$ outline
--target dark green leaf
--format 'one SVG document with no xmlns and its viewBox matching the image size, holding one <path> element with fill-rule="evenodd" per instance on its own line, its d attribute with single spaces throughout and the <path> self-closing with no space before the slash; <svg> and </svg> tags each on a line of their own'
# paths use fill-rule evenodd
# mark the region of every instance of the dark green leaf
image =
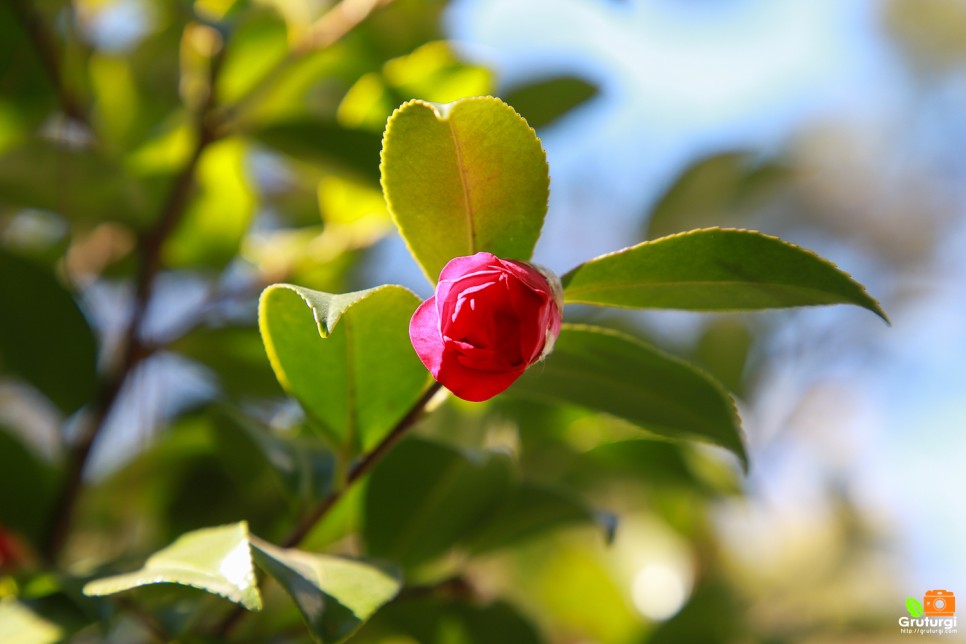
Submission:
<svg viewBox="0 0 966 644">
<path fill-rule="evenodd" d="M 258 566 L 276 579 L 296 603 L 314 639 L 319 642 L 340 642 L 352 634 L 381 607 L 396 596 L 401 586 L 401 581 L 397 572 L 371 563 L 347 558 L 279 548 L 253 537 L 252 544 L 255 561 Z"/>
<path fill-rule="evenodd" d="M 724 447 L 738 456 L 746 469 L 748 464 L 740 422 L 733 401 L 722 386 L 704 372 L 637 339 L 612 330 L 588 326 L 564 325 L 553 352 L 544 364 L 531 369 L 509 390 L 512 394 L 545 401 L 577 405 L 604 412 L 630 421 L 653 433 L 675 439 L 699 439 Z"/>
<path fill-rule="evenodd" d="M 745 366 L 753 339 L 747 324 L 740 320 L 728 317 L 722 317 L 711 321 L 704 329 L 691 355 L 695 362 L 705 368 L 731 391 L 742 397 Z"/>
<path fill-rule="evenodd" d="M 689 489 L 705 494 L 736 492 L 739 488 L 734 480 L 720 481 L 714 485 L 692 466 L 692 460 L 686 452 L 687 445 L 647 439 L 632 439 L 619 441 L 598 446 L 581 455 L 581 462 L 568 479 L 571 485 L 582 487 L 599 482 L 605 484 L 611 482 L 616 478 L 628 478 L 636 485 L 645 485 L 660 493 L 673 489 Z"/>
<path fill-rule="evenodd" d="M 508 459 L 498 454 L 474 454 L 470 457 L 452 448 L 426 441 L 411 438 L 397 446 L 374 471 L 369 481 L 365 509 L 365 538 L 371 555 L 406 565 L 422 563 L 446 552 L 463 536 L 484 526 L 487 519 L 503 499 L 511 483 L 511 471 Z"/>
<path fill-rule="evenodd" d="M 262 294 L 259 310 L 260 329 L 270 361 L 280 382 L 300 403 L 337 449 L 353 452 L 373 446 L 403 417 L 427 386 L 428 374 L 412 349 L 408 334 L 409 321 L 419 302 L 417 297 L 402 287 L 389 285 L 349 294 L 335 295 L 284 284 L 268 287 Z"/>
<path fill-rule="evenodd" d="M 442 106 L 417 100 L 403 104 L 391 117 L 386 129 L 381 159 L 382 185 L 389 209 L 412 254 L 433 284 L 444 266 L 451 258 L 487 251 L 504 258 L 529 260 L 539 236 L 548 204 L 549 178 L 545 154 L 535 133 L 511 107 L 492 97 L 462 99 Z"/>
<path fill-rule="evenodd" d="M 761 159 L 759 155 L 738 151 L 729 151 L 702 158 L 684 170 L 674 181 L 653 207 L 648 217 L 645 238 L 652 239 L 697 228 L 741 225 L 762 201 L 780 193 L 780 187 L 788 181 L 791 169 L 778 163 Z"/>
<path fill-rule="evenodd" d="M 306 504 L 317 501 L 329 489 L 334 468 L 333 455 L 323 449 L 319 441 L 298 440 L 289 436 L 282 436 L 227 407 L 217 407 L 210 412 L 214 440 L 225 467 L 240 482 L 254 478 L 254 474 L 264 469 L 270 471 L 287 499 L 300 501 Z"/>
<path fill-rule="evenodd" d="M 265 361 L 265 350 L 254 326 L 224 326 L 220 327 L 199 327 L 169 345 L 169 349 L 201 363 L 212 371 L 223 391 L 230 397 L 249 396 L 259 398 L 277 397 L 282 393 L 270 365 Z"/>
<path fill-rule="evenodd" d="M 35 208 L 59 213 L 69 218 L 86 221 L 110 220 L 132 222 L 144 222 L 150 213 L 145 191 L 136 180 L 122 171 L 121 167 L 90 149 L 75 148 L 45 138 L 32 138 L 0 154 L 0 204 L 18 208 Z"/>
<path fill-rule="evenodd" d="M 598 91 L 596 86 L 580 78 L 571 76 L 557 76 L 510 89 L 502 93 L 503 99 L 523 116 L 531 126 L 538 129 L 548 126 L 569 112 L 597 95 Z"/>
<path fill-rule="evenodd" d="M 172 583 L 193 587 L 224 597 L 253 611 L 260 611 L 262 604 L 253 569 L 247 523 L 240 523 L 198 530 L 182 535 L 172 544 L 148 558 L 143 568 L 133 572 L 100 579 L 88 583 L 84 588 L 84 594 L 95 596 L 109 595 L 147 585 L 161 583 Z"/>
<path fill-rule="evenodd" d="M 93 395 L 96 375 L 96 344 L 94 335 L 84 315 L 73 298 L 52 273 L 30 261 L 0 250 L 0 302 L 4 302 L 4 313 L 0 317 L 0 367 L 20 375 L 44 393 L 65 412 L 73 412 Z"/>
<path fill-rule="evenodd" d="M 373 621 L 359 635 L 367 641 L 380 642 L 398 641 L 414 641 L 423 644 L 491 644 L 497 642 L 511 644 L 535 644 L 546 641 L 535 627 L 517 608 L 506 602 L 499 601 L 485 605 L 449 599 L 410 599 L 405 601 L 393 602 L 379 613 Z"/>
<path fill-rule="evenodd" d="M 334 123 L 317 120 L 300 119 L 284 122 L 277 122 L 254 131 L 250 134 L 260 142 L 298 160 L 319 165 L 324 168 L 349 170 L 363 178 L 378 179 L 380 139 L 378 134 L 362 129 L 353 129 L 342 127 Z"/>
<path fill-rule="evenodd" d="M 809 251 L 779 239 L 755 231 L 713 228 L 687 232 L 647 242 L 593 259 L 572 270 L 562 278 L 565 302 L 632 308 L 658 308 L 703 311 L 731 311 L 842 303 L 856 304 L 888 320 L 877 302 L 867 294 L 862 286 L 832 264 Z"/>
<path fill-rule="evenodd" d="M 598 523 L 604 532 L 605 538 L 610 543 L 616 528 L 617 518 L 612 514 L 596 511 L 574 496 L 555 489 L 533 485 L 523 485 L 510 491 L 506 499 L 478 526 L 467 535 L 464 547 L 476 553 L 494 550 L 510 545 L 550 529 L 580 523 Z"/>
<path fill-rule="evenodd" d="M 43 538 L 47 528 L 48 515 L 55 490 L 55 475 L 53 468 L 7 430 L 0 426 L 0 492 L 0 527 L 21 533 L 35 544 Z"/>
</svg>

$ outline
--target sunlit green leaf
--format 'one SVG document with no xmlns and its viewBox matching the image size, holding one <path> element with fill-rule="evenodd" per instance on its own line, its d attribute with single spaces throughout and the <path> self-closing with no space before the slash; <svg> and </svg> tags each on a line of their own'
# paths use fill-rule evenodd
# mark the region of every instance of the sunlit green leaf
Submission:
<svg viewBox="0 0 966 644">
<path fill-rule="evenodd" d="M 167 264 L 177 266 L 209 265 L 219 267 L 224 266 L 237 254 L 239 245 L 249 226 L 256 204 L 252 183 L 245 170 L 246 148 L 239 138 L 221 141 L 209 147 L 199 162 L 196 174 L 197 194 L 188 207 L 179 225 L 165 244 L 164 255 Z"/>
<path fill-rule="evenodd" d="M 11 599 L 1 599 L 0 604 L 0 641 L 14 643 L 47 644 L 63 641 L 64 632 L 58 625 L 36 614 L 23 604 Z"/>
<path fill-rule="evenodd" d="M 502 98 L 522 115 L 533 128 L 546 127 L 565 115 L 570 111 L 596 96 L 598 90 L 596 86 L 580 78 L 571 76 L 558 76 L 551 78 L 543 79 L 521 86 L 514 87 L 502 93 Z"/>
<path fill-rule="evenodd" d="M 453 448 L 430 442 L 411 438 L 397 446 L 374 471 L 369 481 L 366 500 L 365 536 L 369 554 L 405 565 L 422 563 L 450 550 L 457 541 L 482 525 L 503 499 L 511 483 L 510 463 L 505 456 L 492 453 L 464 454 Z"/>
<path fill-rule="evenodd" d="M 563 276 L 564 302 L 635 308 L 656 308 L 704 311 L 745 310 L 841 303 L 857 304 L 887 319 L 877 302 L 867 294 L 862 286 L 832 264 L 811 252 L 779 239 L 754 231 L 716 228 L 691 231 L 647 242 L 588 261 Z"/>
<path fill-rule="evenodd" d="M 96 346 L 94 335 L 84 315 L 71 295 L 52 274 L 39 265 L 0 249 L 0 302 L 4 303 L 4 312 L 0 317 L 0 367 L 18 374 L 38 388 L 65 412 L 73 412 L 92 396 L 95 384 Z"/>
<path fill-rule="evenodd" d="M 255 561 L 258 566 L 276 579 L 296 603 L 314 639 L 319 642 L 339 642 L 351 635 L 382 606 L 394 598 L 401 588 L 401 581 L 397 572 L 365 561 L 280 548 L 253 537 L 252 544 Z"/>
<path fill-rule="evenodd" d="M 573 404 L 604 412 L 630 421 L 653 433 L 675 439 L 699 439 L 724 447 L 735 454 L 747 469 L 747 459 L 740 422 L 733 401 L 722 386 L 705 373 L 633 337 L 604 328 L 565 324 L 553 351 L 544 364 L 530 369 L 510 390 L 512 394 L 550 402 Z"/>
<path fill-rule="evenodd" d="M 434 283 L 444 265 L 454 257 L 487 251 L 504 258 L 530 260 L 546 214 L 549 186 L 548 168 L 541 143 L 527 123 L 510 107 L 496 98 L 468 98 L 441 106 L 417 100 L 402 105 L 389 120 L 383 142 L 381 170 L 383 190 L 394 219 L 411 252 L 429 279 Z"/>
<path fill-rule="evenodd" d="M 262 604 L 253 569 L 247 523 L 240 523 L 198 530 L 182 535 L 174 543 L 150 556 L 140 570 L 96 580 L 85 585 L 84 594 L 94 596 L 109 595 L 151 584 L 172 583 L 193 587 L 224 597 L 253 611 L 261 610 Z"/>
<path fill-rule="evenodd" d="M 265 290 L 261 298 L 259 312 L 260 329 L 269 359 L 281 384 L 296 398 L 336 448 L 352 452 L 375 445 L 410 408 L 427 385 L 428 376 L 411 347 L 408 335 L 409 321 L 419 302 L 415 295 L 400 286 L 384 286 L 349 294 L 335 295 L 280 283 Z"/>
<path fill-rule="evenodd" d="M 337 111 L 338 122 L 351 127 L 362 127 L 382 131 L 395 106 L 407 100 L 418 98 L 426 101 L 442 103 L 454 101 L 463 97 L 490 94 L 493 84 L 493 74 L 489 69 L 462 61 L 449 43 L 441 40 L 423 45 L 407 55 L 391 59 L 384 64 L 382 74 L 373 72 L 361 76 L 344 97 Z"/>
</svg>

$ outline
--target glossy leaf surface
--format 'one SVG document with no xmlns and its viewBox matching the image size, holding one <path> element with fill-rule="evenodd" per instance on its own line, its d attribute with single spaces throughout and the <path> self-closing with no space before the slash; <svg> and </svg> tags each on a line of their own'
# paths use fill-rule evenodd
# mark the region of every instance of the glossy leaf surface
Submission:
<svg viewBox="0 0 966 644">
<path fill-rule="evenodd" d="M 565 324 L 553 352 L 544 364 L 532 368 L 509 390 L 512 394 L 554 403 L 573 404 L 607 413 L 630 421 L 653 433 L 673 439 L 699 439 L 724 447 L 735 454 L 746 468 L 748 464 L 743 435 L 734 402 L 722 386 L 707 374 L 681 360 L 664 353 L 643 341 L 616 331 L 597 327 Z"/>
<path fill-rule="evenodd" d="M 828 261 L 809 251 L 779 239 L 755 231 L 711 228 L 692 231 L 647 242 L 590 260 L 563 276 L 565 302 L 632 308 L 682 309 L 697 311 L 731 311 L 842 303 L 851 303 L 867 309 L 887 320 L 879 304 L 867 294 L 863 286 Z"/>
</svg>

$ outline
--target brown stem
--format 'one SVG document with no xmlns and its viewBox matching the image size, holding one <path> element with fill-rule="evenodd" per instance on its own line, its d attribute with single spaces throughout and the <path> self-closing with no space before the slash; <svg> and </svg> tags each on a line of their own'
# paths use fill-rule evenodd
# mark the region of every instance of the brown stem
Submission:
<svg viewBox="0 0 966 644">
<path fill-rule="evenodd" d="M 310 515 L 300 522 L 282 543 L 285 548 L 297 546 L 328 513 L 331 509 L 352 487 L 356 482 L 367 474 L 404 435 L 409 428 L 416 422 L 425 407 L 441 387 L 440 383 L 434 382 L 393 429 L 373 450 L 368 453 L 349 470 L 344 485 L 334 490 L 322 500 Z"/>
<path fill-rule="evenodd" d="M 366 454 L 349 469 L 344 485 L 334 490 L 321 500 L 314 510 L 299 523 L 282 543 L 283 547 L 290 548 L 297 546 L 304 540 L 316 525 L 326 517 L 331 510 L 360 479 L 364 478 L 381 459 L 402 439 L 405 434 L 417 421 L 427 405 L 443 386 L 435 381 L 414 404 L 407 413 L 375 448 Z M 224 639 L 247 613 L 242 607 L 236 606 L 214 630 L 219 639 Z"/>
<path fill-rule="evenodd" d="M 13 0 L 10 6 L 22 24 L 54 89 L 64 114 L 85 126 L 90 130 L 91 126 L 88 116 L 77 96 L 65 85 L 60 62 L 61 54 L 58 49 L 55 38 L 31 3 L 24 0 Z"/>
<path fill-rule="evenodd" d="M 198 163 L 206 148 L 218 138 L 210 117 L 215 105 L 215 84 L 223 58 L 223 49 L 212 58 L 209 80 L 209 93 L 197 117 L 197 139 L 191 155 L 174 180 L 160 211 L 156 225 L 140 238 L 140 266 L 136 279 L 133 309 L 124 335 L 125 342 L 119 363 L 106 374 L 101 383 L 86 421 L 81 427 L 69 453 L 63 486 L 53 512 L 47 540 L 42 549 L 45 560 L 53 564 L 62 549 L 71 530 L 75 508 L 83 485 L 83 474 L 93 448 L 128 377 L 139 363 L 152 352 L 142 336 L 143 327 L 149 303 L 153 295 L 155 279 L 161 267 L 161 252 L 165 242 L 181 220 L 187 208 Z"/>
</svg>

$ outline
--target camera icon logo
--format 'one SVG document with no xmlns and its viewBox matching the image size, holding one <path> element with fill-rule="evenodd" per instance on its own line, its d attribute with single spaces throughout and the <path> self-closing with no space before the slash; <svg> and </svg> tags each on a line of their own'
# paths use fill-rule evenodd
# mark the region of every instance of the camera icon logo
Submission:
<svg viewBox="0 0 966 644">
<path fill-rule="evenodd" d="M 953 616 L 955 613 L 955 596 L 951 591 L 938 589 L 926 591 L 924 598 L 924 612 L 925 616 Z"/>
</svg>

